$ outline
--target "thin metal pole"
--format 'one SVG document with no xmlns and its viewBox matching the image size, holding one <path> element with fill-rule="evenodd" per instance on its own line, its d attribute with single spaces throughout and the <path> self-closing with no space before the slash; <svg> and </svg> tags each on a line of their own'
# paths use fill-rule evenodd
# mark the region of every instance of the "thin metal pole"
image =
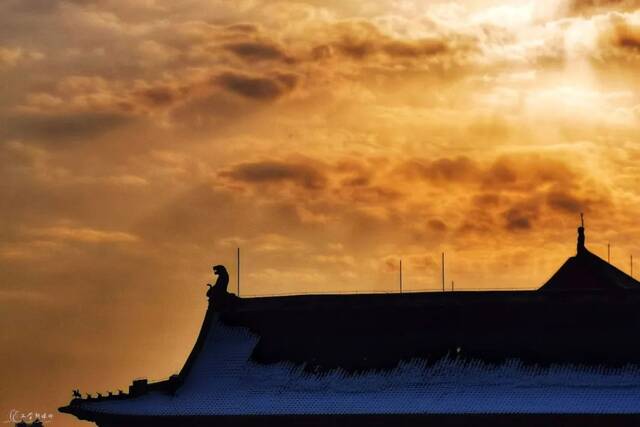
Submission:
<svg viewBox="0 0 640 427">
<path fill-rule="evenodd" d="M 442 253 L 442 262 L 441 260 L 442 268 L 442 290 L 444 293 L 445 289 L 445 264 L 444 266 L 445 260 L 445 255 L 443 251 Z"/>
<path fill-rule="evenodd" d="M 403 291 L 403 285 L 402 268 L 402 261 L 400 258 L 399 265 L 399 277 L 400 293 L 404 292 Z"/>
<path fill-rule="evenodd" d="M 240 248 L 237 248 L 237 287 L 238 297 L 240 297 Z"/>
<path fill-rule="evenodd" d="M 608 243 L 607 246 L 607 260 L 609 264 L 610 262 L 610 243 Z"/>
<path fill-rule="evenodd" d="M 454 285 L 454 281 L 452 281 L 451 284 L 451 288 L 452 292 L 454 292 L 454 288 L 455 290 Z"/>
<path fill-rule="evenodd" d="M 633 257 L 634 256 L 630 255 L 630 276 L 633 277 Z"/>
</svg>

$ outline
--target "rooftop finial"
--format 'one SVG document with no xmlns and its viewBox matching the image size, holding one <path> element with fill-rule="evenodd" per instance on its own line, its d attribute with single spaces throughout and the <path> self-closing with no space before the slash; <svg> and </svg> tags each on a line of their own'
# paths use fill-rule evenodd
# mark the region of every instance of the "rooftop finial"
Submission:
<svg viewBox="0 0 640 427">
<path fill-rule="evenodd" d="M 209 288 L 206 295 L 209 299 L 213 298 L 215 302 L 219 302 L 228 296 L 228 292 L 227 289 L 229 281 L 229 277 L 228 273 L 226 269 L 223 265 L 217 265 L 212 267 L 213 273 L 218 276 L 215 285 L 207 284 Z"/>
<path fill-rule="evenodd" d="M 585 252 L 585 244 L 584 223 L 584 217 L 582 211 L 580 214 L 581 221 L 581 225 L 578 229 L 577 254 L 579 255 Z"/>
</svg>

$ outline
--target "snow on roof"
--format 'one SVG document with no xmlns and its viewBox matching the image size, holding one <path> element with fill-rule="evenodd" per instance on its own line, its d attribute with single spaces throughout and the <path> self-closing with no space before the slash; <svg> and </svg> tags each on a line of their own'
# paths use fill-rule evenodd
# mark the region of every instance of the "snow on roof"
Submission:
<svg viewBox="0 0 640 427">
<path fill-rule="evenodd" d="M 390 371 L 353 374 L 338 370 L 322 374 L 312 374 L 299 367 L 284 363 L 264 365 L 251 361 L 250 354 L 259 339 L 245 328 L 228 326 L 218 322 L 207 338 L 184 382 L 175 394 L 152 392 L 133 398 L 116 400 L 86 401 L 77 404 L 79 409 L 104 414 L 148 415 L 285 415 L 308 414 L 377 414 L 526 413 L 636 413 L 640 411 L 640 368 L 627 366 L 615 369 L 568 366 L 535 367 L 512 361 L 499 365 L 492 365 L 449 358 L 430 365 L 423 361 L 405 362 Z"/>
</svg>

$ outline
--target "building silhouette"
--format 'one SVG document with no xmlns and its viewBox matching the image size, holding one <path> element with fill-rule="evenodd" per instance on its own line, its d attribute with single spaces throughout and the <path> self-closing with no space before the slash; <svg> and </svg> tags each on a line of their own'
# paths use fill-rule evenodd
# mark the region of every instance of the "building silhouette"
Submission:
<svg viewBox="0 0 640 427">
<path fill-rule="evenodd" d="M 333 295 L 240 298 L 227 292 L 228 276 L 223 266 L 216 266 L 220 280 L 208 291 L 209 303 L 199 336 L 182 370 L 165 381 L 151 383 L 144 379 L 134 380 L 128 392 L 96 398 L 76 398 L 59 410 L 102 426 L 309 425 L 427 425 L 542 425 L 636 425 L 640 420 L 640 283 L 587 250 L 583 225 L 578 230 L 577 250 L 543 286 L 533 291 L 442 292 L 438 293 Z"/>
</svg>

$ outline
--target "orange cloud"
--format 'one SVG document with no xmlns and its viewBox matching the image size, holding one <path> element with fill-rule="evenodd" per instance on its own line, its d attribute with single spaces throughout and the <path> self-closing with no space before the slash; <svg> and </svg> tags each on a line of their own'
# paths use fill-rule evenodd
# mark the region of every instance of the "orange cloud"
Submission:
<svg viewBox="0 0 640 427">
<path fill-rule="evenodd" d="M 82 228 L 72 227 L 57 226 L 47 228 L 30 230 L 29 234 L 41 238 L 51 239 L 55 241 L 63 241 L 67 240 L 91 243 L 129 243 L 139 241 L 138 237 L 129 233 L 118 231 L 110 231 L 98 230 L 90 228 L 80 227 Z"/>
</svg>

